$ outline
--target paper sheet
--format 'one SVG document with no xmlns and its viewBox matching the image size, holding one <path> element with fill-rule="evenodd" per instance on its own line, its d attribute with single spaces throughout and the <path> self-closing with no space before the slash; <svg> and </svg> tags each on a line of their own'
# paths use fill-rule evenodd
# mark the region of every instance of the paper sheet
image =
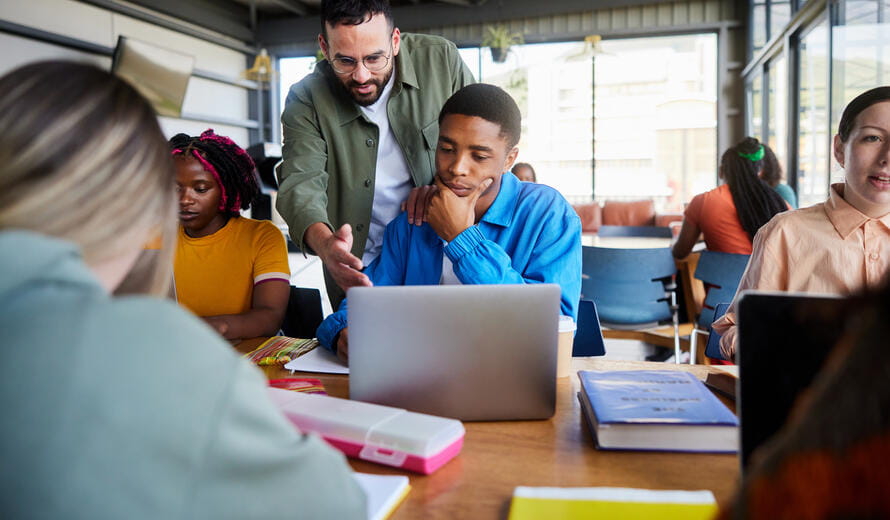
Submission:
<svg viewBox="0 0 890 520">
<path fill-rule="evenodd" d="M 396 475 L 381 475 L 361 473 L 354 473 L 355 478 L 367 496 L 367 520 L 382 520 L 388 518 L 394 510 L 407 494 L 410 489 L 408 476 Z"/>
<path fill-rule="evenodd" d="M 292 372 L 296 371 L 326 373 L 345 374 L 349 374 L 349 368 L 335 355 L 323 347 L 319 346 L 307 353 L 286 364 L 284 368 Z"/>
</svg>

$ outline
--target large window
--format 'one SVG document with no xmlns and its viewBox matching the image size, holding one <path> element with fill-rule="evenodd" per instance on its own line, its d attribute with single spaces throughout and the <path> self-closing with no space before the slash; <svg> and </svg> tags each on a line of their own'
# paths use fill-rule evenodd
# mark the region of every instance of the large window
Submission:
<svg viewBox="0 0 890 520">
<path fill-rule="evenodd" d="M 285 102 L 290 87 L 312 72 L 316 62 L 316 57 L 296 57 L 294 58 L 283 58 L 279 60 L 279 77 L 280 109 L 284 110 Z"/>
<path fill-rule="evenodd" d="M 787 107 L 788 93 L 786 59 L 780 55 L 769 64 L 768 73 L 769 87 L 767 105 L 768 117 L 766 141 L 775 153 L 784 171 L 787 165 L 787 122 L 788 112 Z"/>
<path fill-rule="evenodd" d="M 864 91 L 874 87 L 890 83 L 890 40 L 887 36 L 890 32 L 890 1 L 862 0 L 847 0 L 839 11 L 840 18 L 832 30 L 832 128 L 836 128 L 845 105 L 856 96 Z"/>
<path fill-rule="evenodd" d="M 558 188 L 570 201 L 654 198 L 660 211 L 680 211 L 693 195 L 714 187 L 716 180 L 716 34 L 607 40 L 594 46 L 585 42 L 515 45 L 504 64 L 493 63 L 487 49 L 461 49 L 462 57 L 480 81 L 500 85 L 516 99 L 524 116 L 519 161 L 532 163 L 540 181 Z"/>
<path fill-rule="evenodd" d="M 654 198 L 661 211 L 678 211 L 696 194 L 715 187 L 717 177 L 716 122 L 716 34 L 609 40 L 602 42 L 602 52 L 594 61 L 595 93 L 595 197 L 602 199 L 619 199 Z"/>
<path fill-rule="evenodd" d="M 779 35 L 790 20 L 792 15 L 792 2 L 788 0 L 753 0 L 750 4 L 750 50 L 752 55 L 757 53 L 769 40 Z"/>
<path fill-rule="evenodd" d="M 799 129 L 798 150 L 798 167 L 797 178 L 799 205 L 804 207 L 826 200 L 828 194 L 829 148 L 830 137 L 829 118 L 828 80 L 829 60 L 828 21 L 824 20 L 814 26 L 801 36 L 799 46 L 799 99 L 798 122 Z"/>
<path fill-rule="evenodd" d="M 520 152 L 517 161 L 530 163 L 535 168 L 539 182 L 554 186 L 570 200 L 578 202 L 592 197 L 592 152 L 593 148 L 592 115 L 592 61 L 598 51 L 592 46 L 583 42 L 514 45 L 503 64 L 494 62 L 488 48 L 461 49 L 461 56 L 479 81 L 500 86 L 516 100 L 522 114 L 522 135 L 519 145 Z"/>
</svg>

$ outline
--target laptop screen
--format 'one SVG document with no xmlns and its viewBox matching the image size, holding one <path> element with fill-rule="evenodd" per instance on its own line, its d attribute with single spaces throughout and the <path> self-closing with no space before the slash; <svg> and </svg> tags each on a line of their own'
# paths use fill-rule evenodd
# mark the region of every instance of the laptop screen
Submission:
<svg viewBox="0 0 890 520">
<path fill-rule="evenodd" d="M 838 297 L 753 292 L 744 294 L 739 304 L 739 343 L 737 360 L 739 364 L 739 411 L 741 427 L 741 467 L 743 472 L 750 463 L 752 452 L 780 429 L 785 422 L 799 394 L 808 387 L 844 331 L 844 309 L 846 300 Z"/>
</svg>

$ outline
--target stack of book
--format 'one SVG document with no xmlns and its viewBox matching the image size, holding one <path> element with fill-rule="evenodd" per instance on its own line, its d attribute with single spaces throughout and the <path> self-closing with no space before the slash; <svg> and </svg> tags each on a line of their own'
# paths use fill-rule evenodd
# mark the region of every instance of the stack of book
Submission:
<svg viewBox="0 0 890 520">
<path fill-rule="evenodd" d="M 702 452 L 737 452 L 739 443 L 738 422 L 736 416 L 693 375 L 685 371 L 580 371 L 581 389 L 579 396 L 583 412 L 589 424 L 597 446 L 602 449 Z"/>
</svg>

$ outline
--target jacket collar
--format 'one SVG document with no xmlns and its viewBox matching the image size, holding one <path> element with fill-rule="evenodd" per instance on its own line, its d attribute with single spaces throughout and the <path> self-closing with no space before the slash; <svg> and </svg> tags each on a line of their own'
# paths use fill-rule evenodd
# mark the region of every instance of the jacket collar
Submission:
<svg viewBox="0 0 890 520">
<path fill-rule="evenodd" d="M 501 176 L 500 189 L 494 201 L 479 221 L 503 227 L 510 227 L 518 201 L 518 195 L 521 188 L 521 183 L 512 173 L 504 172 Z"/>
</svg>

